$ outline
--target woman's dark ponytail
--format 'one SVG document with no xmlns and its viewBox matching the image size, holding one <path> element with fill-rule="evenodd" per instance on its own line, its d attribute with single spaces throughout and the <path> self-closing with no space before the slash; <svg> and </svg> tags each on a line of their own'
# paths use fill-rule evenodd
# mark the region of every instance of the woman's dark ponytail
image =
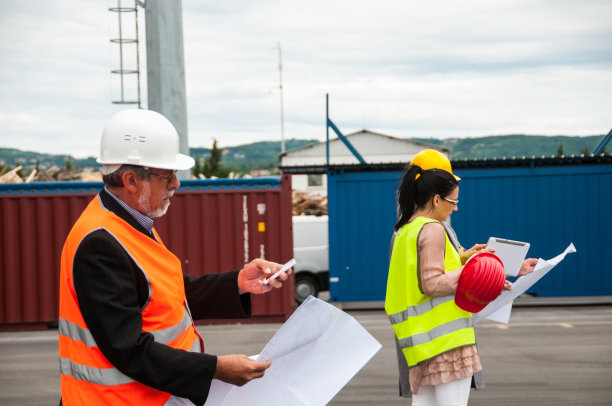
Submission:
<svg viewBox="0 0 612 406">
<path fill-rule="evenodd" d="M 414 165 L 406 166 L 401 183 L 397 191 L 397 201 L 398 219 L 394 227 L 394 231 L 398 231 L 403 225 L 407 223 L 410 217 L 415 212 L 416 183 L 417 179 L 422 173 L 422 169 L 418 166 Z"/>
<path fill-rule="evenodd" d="M 416 209 L 424 207 L 431 198 L 437 194 L 443 197 L 447 196 L 459 185 L 454 176 L 444 170 L 436 169 L 423 170 L 419 166 L 413 165 L 409 165 L 405 170 L 399 187 L 397 191 L 397 203 L 398 219 L 393 229 L 397 231 L 410 220 Z"/>
</svg>

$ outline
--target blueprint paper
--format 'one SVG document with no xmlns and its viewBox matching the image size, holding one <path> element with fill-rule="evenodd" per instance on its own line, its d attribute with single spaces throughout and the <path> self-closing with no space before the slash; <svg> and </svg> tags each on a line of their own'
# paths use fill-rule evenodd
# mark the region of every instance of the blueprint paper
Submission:
<svg viewBox="0 0 612 406">
<path fill-rule="evenodd" d="M 256 379 L 241 387 L 214 380 L 205 406 L 249 404 L 265 404 L 269 406 L 317 406 L 327 404 L 382 347 L 354 318 L 335 307 L 311 296 L 303 303 L 277 332 L 257 357 L 258 361 L 272 360 L 271 368 L 267 369 L 263 378 Z"/>
<path fill-rule="evenodd" d="M 495 311 L 487 316 L 486 315 L 486 319 L 498 322 L 507 324 L 510 317 L 510 315 L 512 308 L 512 303 L 510 303 L 505 305 L 496 311 Z M 480 320 L 476 320 L 475 322 L 479 321 Z"/>
<path fill-rule="evenodd" d="M 571 243 L 563 253 L 547 261 L 540 258 L 537 263 L 533 272 L 529 274 L 520 277 L 513 283 L 511 291 L 503 291 L 499 297 L 490 303 L 481 311 L 473 315 L 473 320 L 475 324 L 485 318 L 503 323 L 508 324 L 510 316 L 510 312 L 513 300 L 525 292 L 539 280 L 563 260 L 567 254 L 576 252 L 575 246 Z"/>
</svg>

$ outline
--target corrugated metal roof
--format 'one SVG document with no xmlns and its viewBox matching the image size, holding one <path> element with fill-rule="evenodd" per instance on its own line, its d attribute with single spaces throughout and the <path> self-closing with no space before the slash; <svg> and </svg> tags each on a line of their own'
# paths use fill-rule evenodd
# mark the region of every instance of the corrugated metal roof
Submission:
<svg viewBox="0 0 612 406">
<path fill-rule="evenodd" d="M 471 168 L 487 166 L 492 167 L 508 167 L 529 165 L 530 166 L 570 165 L 608 163 L 612 163 L 612 155 L 600 155 L 596 156 L 591 154 L 586 156 L 585 155 L 557 156 L 532 156 L 510 157 L 477 158 L 457 160 L 451 160 L 451 164 L 453 168 Z"/>
<path fill-rule="evenodd" d="M 528 157 L 475 158 L 456 160 L 451 160 L 452 168 L 458 168 L 499 167 L 532 166 L 569 165 L 612 163 L 612 155 L 600 155 L 576 156 L 575 155 L 558 157 L 554 156 Z M 404 169 L 406 162 L 397 162 L 395 163 L 380 163 L 358 164 L 331 165 L 327 167 L 324 165 L 294 166 L 280 166 L 281 173 L 292 174 L 317 174 L 326 173 L 328 169 L 336 171 L 391 171 Z"/>
<path fill-rule="evenodd" d="M 386 138 L 390 140 L 403 142 L 420 146 L 423 148 L 432 148 L 448 154 L 451 152 L 449 148 L 438 145 L 430 144 L 414 140 L 411 138 L 404 138 L 396 137 L 381 133 L 365 129 L 354 132 L 344 135 L 348 138 L 363 134 L 369 134 Z M 279 160 L 288 155 L 302 151 L 325 145 L 326 141 L 320 141 L 322 142 L 317 142 L 300 147 L 292 149 L 283 153 L 279 154 Z M 339 138 L 330 138 L 330 143 L 341 142 Z"/>
</svg>

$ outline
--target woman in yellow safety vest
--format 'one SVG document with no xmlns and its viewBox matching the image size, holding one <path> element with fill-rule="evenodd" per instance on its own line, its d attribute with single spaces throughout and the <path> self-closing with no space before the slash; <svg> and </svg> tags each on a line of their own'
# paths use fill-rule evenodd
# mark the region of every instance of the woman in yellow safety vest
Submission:
<svg viewBox="0 0 612 406">
<path fill-rule="evenodd" d="M 400 375 L 400 396 L 413 398 L 413 405 L 467 405 L 472 378 L 477 389 L 484 387 L 480 372 L 482 368 L 476 346 L 471 313 L 460 308 L 455 304 L 454 297 L 462 267 L 470 256 L 485 249 L 485 244 L 478 244 L 466 251 L 462 251 L 452 230 L 444 222 L 457 209 L 459 190 L 457 176 L 453 175 L 450 162 L 447 157 L 435 150 L 423 150 L 416 155 L 404 173 L 397 195 L 398 217 L 394 230 L 385 304 L 385 309 L 395 331 Z"/>
</svg>

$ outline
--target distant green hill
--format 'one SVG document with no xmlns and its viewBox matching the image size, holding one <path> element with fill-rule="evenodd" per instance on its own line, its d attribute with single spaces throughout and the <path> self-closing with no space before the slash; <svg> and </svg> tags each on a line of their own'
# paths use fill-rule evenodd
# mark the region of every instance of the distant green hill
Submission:
<svg viewBox="0 0 612 406">
<path fill-rule="evenodd" d="M 234 172 L 243 174 L 249 172 L 253 169 L 266 169 L 273 170 L 278 166 L 281 147 L 280 141 L 272 141 L 268 142 L 260 142 L 224 148 L 223 165 L 232 167 Z M 86 167 L 98 168 L 100 166 L 93 157 L 82 159 L 76 159 L 68 155 L 54 155 L 14 149 L 0 148 L 0 168 L 5 164 L 11 167 L 21 165 L 26 169 L 38 166 L 40 170 L 45 170 L 53 166 L 64 167 L 69 161 L 72 166 L 85 168 Z M 284 143 L 287 151 L 317 142 L 316 140 L 306 140 L 290 139 Z M 194 157 L 205 158 L 210 155 L 210 149 L 201 147 L 197 148 L 192 147 L 189 154 Z"/>
<path fill-rule="evenodd" d="M 82 159 L 77 159 L 67 155 L 54 155 L 29 151 L 23 151 L 16 149 L 0 148 L 0 165 L 7 165 L 13 167 L 21 165 L 25 168 L 34 168 L 38 166 L 42 170 L 47 169 L 53 166 L 61 167 L 65 167 L 68 163 L 73 166 L 82 168 L 89 167 L 99 167 L 99 165 L 93 157 Z"/>
<path fill-rule="evenodd" d="M 451 158 L 456 160 L 466 158 L 479 158 L 537 156 L 548 156 L 557 155 L 559 147 L 563 144 L 563 151 L 566 156 L 580 154 L 586 147 L 590 153 L 599 143 L 605 135 L 591 136 L 547 136 L 525 135 L 502 135 L 470 138 L 453 138 L 445 139 L 423 138 L 413 138 L 414 140 L 447 147 L 451 150 Z M 234 172 L 244 174 L 253 169 L 265 169 L 274 170 L 279 164 L 278 156 L 280 152 L 280 141 L 266 141 L 224 148 L 223 162 L 224 166 L 231 166 Z M 94 158 L 76 159 L 68 155 L 54 155 L 14 149 L 0 148 L 0 169 L 4 165 L 11 167 L 22 165 L 26 168 L 35 168 L 38 164 L 39 170 L 46 170 L 52 166 L 65 167 L 68 161 L 74 167 L 99 167 Z M 317 142 L 316 140 L 303 140 L 291 139 L 286 141 L 286 147 L 287 151 Z M 210 148 L 190 148 L 190 154 L 194 157 L 207 158 L 210 153 Z M 608 151 L 612 150 L 612 146 L 608 146 Z"/>
<path fill-rule="evenodd" d="M 549 156 L 556 155 L 561 144 L 565 156 L 580 155 L 586 146 L 591 153 L 602 139 L 604 135 L 577 137 L 579 136 L 547 136 L 525 135 L 516 135 L 492 136 L 473 138 L 454 138 L 444 139 L 422 138 L 414 138 L 414 140 L 442 146 L 451 149 L 451 159 L 455 160 L 467 158 L 520 157 L 525 156 L 529 157 L 534 156 L 538 157 L 544 155 Z"/>
<path fill-rule="evenodd" d="M 254 169 L 265 169 L 274 170 L 279 164 L 279 157 L 281 146 L 279 141 L 266 141 L 231 147 L 224 148 L 223 165 L 231 167 L 235 173 L 247 173 Z M 316 140 L 303 140 L 291 139 L 285 141 L 285 147 L 287 151 L 317 142 Z M 196 157 L 205 158 L 209 156 L 210 152 L 210 148 L 195 148 L 191 147 L 190 152 L 191 156 Z"/>
</svg>

